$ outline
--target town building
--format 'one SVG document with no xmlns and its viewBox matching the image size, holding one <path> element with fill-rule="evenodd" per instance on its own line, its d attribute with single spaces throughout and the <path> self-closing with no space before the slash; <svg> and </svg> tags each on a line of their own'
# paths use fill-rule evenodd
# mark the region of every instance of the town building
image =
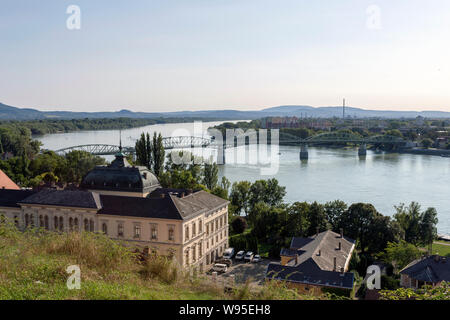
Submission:
<svg viewBox="0 0 450 320">
<path fill-rule="evenodd" d="M 448 258 L 437 255 L 431 255 L 413 261 L 400 271 L 401 278 L 400 283 L 401 287 L 417 289 L 425 285 L 438 286 L 442 281 L 450 282 L 450 262 Z"/>
<path fill-rule="evenodd" d="M 352 254 L 355 247 L 355 240 L 343 236 L 342 230 L 340 235 L 329 230 L 310 237 L 293 237 L 289 249 L 283 248 L 280 253 L 281 259 L 280 263 L 269 263 L 265 277 L 268 281 L 283 281 L 290 287 L 296 288 L 300 293 L 318 295 L 322 294 L 325 288 L 334 289 L 350 294 L 353 288 L 354 280 L 354 273 L 347 272 Z"/>
<path fill-rule="evenodd" d="M 0 189 L 0 215 L 10 219 L 21 229 L 29 227 L 37 227 L 59 232 L 80 231 L 101 232 L 113 239 L 122 240 L 126 243 L 136 245 L 176 259 L 181 266 L 194 267 L 201 271 L 206 270 L 224 251 L 228 246 L 228 201 L 204 191 L 178 190 L 161 188 L 157 178 L 146 168 L 131 166 L 126 160 L 120 152 L 109 166 L 98 166 L 86 175 L 82 181 L 80 190 L 67 190 L 45 189 L 40 191 Z"/>
</svg>

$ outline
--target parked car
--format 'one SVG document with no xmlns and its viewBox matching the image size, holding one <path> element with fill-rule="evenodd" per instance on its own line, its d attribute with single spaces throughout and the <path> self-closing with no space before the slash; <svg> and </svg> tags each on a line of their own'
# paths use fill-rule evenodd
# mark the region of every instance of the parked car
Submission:
<svg viewBox="0 0 450 320">
<path fill-rule="evenodd" d="M 243 260 L 245 253 L 245 251 L 240 251 L 236 254 L 235 259 L 238 260 Z"/>
<path fill-rule="evenodd" d="M 223 258 L 221 259 L 215 261 L 215 262 L 220 264 L 224 264 L 228 266 L 226 267 L 231 267 L 232 265 L 232 260 L 227 258 Z"/>
<path fill-rule="evenodd" d="M 261 256 L 259 255 L 254 255 L 252 262 L 257 263 L 261 261 Z"/>
<path fill-rule="evenodd" d="M 252 261 L 254 256 L 253 252 L 249 251 L 250 252 L 247 252 L 244 258 L 244 259 L 246 262 L 250 262 Z"/>
<path fill-rule="evenodd" d="M 217 263 L 213 265 L 213 271 L 217 271 L 216 272 L 222 273 L 226 272 L 228 268 L 226 264 Z"/>
<path fill-rule="evenodd" d="M 224 251 L 223 258 L 227 259 L 231 259 L 234 255 L 235 251 L 234 248 L 228 248 Z"/>
</svg>

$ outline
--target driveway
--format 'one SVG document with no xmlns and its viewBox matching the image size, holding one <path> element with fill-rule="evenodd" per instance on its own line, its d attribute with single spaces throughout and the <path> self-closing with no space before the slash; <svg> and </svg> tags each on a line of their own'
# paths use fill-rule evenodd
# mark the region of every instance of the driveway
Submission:
<svg viewBox="0 0 450 320">
<path fill-rule="evenodd" d="M 226 273 L 220 274 L 218 276 L 219 279 L 230 280 L 230 276 L 234 276 L 236 284 L 244 284 L 249 278 L 251 286 L 255 286 L 262 285 L 264 281 L 264 277 L 267 265 L 272 261 L 268 259 L 264 259 L 257 263 L 248 263 L 237 261 L 233 259 L 233 264 Z"/>
</svg>

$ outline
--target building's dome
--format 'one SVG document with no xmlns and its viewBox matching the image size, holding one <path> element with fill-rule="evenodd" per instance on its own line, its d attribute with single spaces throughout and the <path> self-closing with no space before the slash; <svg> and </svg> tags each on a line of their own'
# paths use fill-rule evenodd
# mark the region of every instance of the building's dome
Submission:
<svg viewBox="0 0 450 320">
<path fill-rule="evenodd" d="M 126 157 L 120 152 L 116 155 L 116 159 L 108 166 L 97 166 L 84 177 L 81 184 L 81 188 L 85 189 L 96 190 L 131 192 L 148 193 L 160 187 L 159 181 L 154 174 L 149 171 L 146 167 L 138 166 L 131 166 L 125 158 Z"/>
</svg>

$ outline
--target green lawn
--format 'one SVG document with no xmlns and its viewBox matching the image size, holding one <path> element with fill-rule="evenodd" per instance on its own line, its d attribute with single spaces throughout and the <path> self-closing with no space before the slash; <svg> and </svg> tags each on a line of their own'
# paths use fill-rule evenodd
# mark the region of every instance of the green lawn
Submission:
<svg viewBox="0 0 450 320">
<path fill-rule="evenodd" d="M 445 256 L 450 257 L 450 242 L 449 245 L 441 244 L 437 242 L 435 242 L 433 243 L 432 252 L 433 254 L 437 253 L 442 256 Z"/>
</svg>

